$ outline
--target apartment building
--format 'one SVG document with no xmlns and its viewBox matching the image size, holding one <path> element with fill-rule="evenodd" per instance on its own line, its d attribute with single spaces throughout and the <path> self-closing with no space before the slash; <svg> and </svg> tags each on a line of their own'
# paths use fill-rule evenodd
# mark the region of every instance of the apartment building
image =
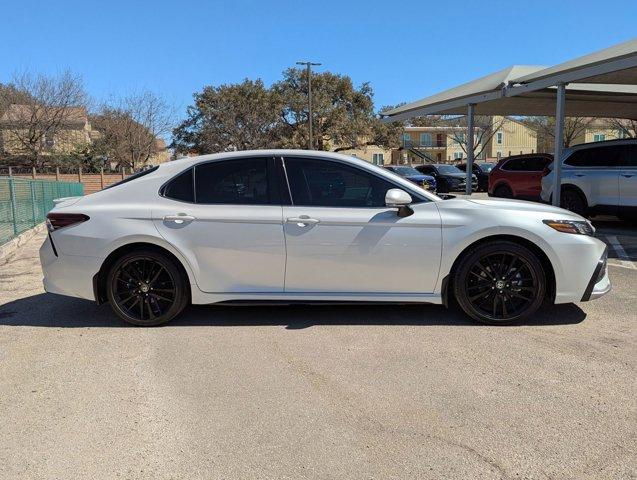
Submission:
<svg viewBox="0 0 637 480">
<path fill-rule="evenodd" d="M 79 148 L 89 145 L 102 137 L 102 132 L 92 127 L 86 107 L 69 107 L 64 110 L 63 120 L 54 132 L 46 133 L 41 139 L 41 155 L 61 155 L 68 154 Z M 11 104 L 0 118 L 0 155 L 13 156 L 29 155 L 30 153 L 19 139 L 27 137 L 29 132 L 26 128 L 22 128 L 33 115 L 37 115 L 38 111 L 27 105 Z M 155 142 L 156 153 L 149 159 L 148 164 L 156 165 L 170 160 L 170 154 L 164 141 L 156 137 Z M 113 161 L 111 167 L 115 167 Z M 52 114 L 60 114 L 56 112 Z"/>
<path fill-rule="evenodd" d="M 392 163 L 454 163 L 466 157 L 466 127 L 457 124 L 452 121 L 446 121 L 444 125 L 417 127 L 405 127 L 401 140 L 401 147 L 392 152 Z M 489 117 L 488 122 L 476 126 L 474 138 L 476 158 L 480 160 L 490 160 L 518 154 L 533 153 L 537 152 L 537 141 L 535 133 L 521 122 L 508 117 Z"/>
<path fill-rule="evenodd" d="M 55 132 L 47 133 L 41 138 L 43 154 L 59 153 L 69 153 L 80 145 L 86 145 L 90 143 L 94 134 L 88 119 L 88 113 L 84 107 L 68 107 L 60 126 Z M 11 104 L 0 118 L 0 152 L 9 155 L 25 155 L 30 153 L 19 139 L 28 136 L 29 131 L 20 127 L 26 124 L 27 119 L 39 113 L 26 105 Z"/>
</svg>

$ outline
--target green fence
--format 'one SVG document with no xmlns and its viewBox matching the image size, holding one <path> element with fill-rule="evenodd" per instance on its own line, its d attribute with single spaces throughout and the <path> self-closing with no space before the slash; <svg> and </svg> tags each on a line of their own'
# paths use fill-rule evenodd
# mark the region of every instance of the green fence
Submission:
<svg viewBox="0 0 637 480">
<path fill-rule="evenodd" d="M 11 177 L 0 177 L 0 246 L 21 233 L 37 225 L 45 220 L 46 215 L 54 206 L 53 200 L 58 198 L 83 195 L 83 185 L 79 183 L 62 182 L 41 180 L 33 180 Z"/>
</svg>

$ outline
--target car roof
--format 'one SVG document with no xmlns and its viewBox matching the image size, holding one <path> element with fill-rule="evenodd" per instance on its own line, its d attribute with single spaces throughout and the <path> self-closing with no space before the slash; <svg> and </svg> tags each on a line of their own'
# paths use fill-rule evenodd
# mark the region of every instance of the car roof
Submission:
<svg viewBox="0 0 637 480">
<path fill-rule="evenodd" d="M 623 145 L 632 145 L 637 144 L 637 138 L 629 138 L 627 139 L 621 139 L 598 141 L 594 142 L 590 142 L 578 144 L 571 146 L 565 150 L 577 150 L 586 148 L 590 148 L 602 146 Z"/>
<path fill-rule="evenodd" d="M 413 184 L 407 180 L 401 177 L 395 178 L 393 173 L 389 172 L 385 169 L 364 160 L 348 155 L 333 152 L 321 151 L 315 151 L 295 149 L 265 149 L 261 150 L 250 150 L 227 152 L 184 158 L 164 163 L 159 165 L 158 173 L 164 177 L 175 175 L 193 166 L 203 162 L 209 162 L 221 160 L 238 159 L 248 157 L 275 157 L 279 156 L 316 158 L 331 159 L 350 164 L 376 173 L 385 176 L 391 176 L 391 180 L 402 185 L 408 191 L 413 190 Z M 432 194 L 428 193 L 425 196 L 433 200 L 437 199 Z"/>
</svg>

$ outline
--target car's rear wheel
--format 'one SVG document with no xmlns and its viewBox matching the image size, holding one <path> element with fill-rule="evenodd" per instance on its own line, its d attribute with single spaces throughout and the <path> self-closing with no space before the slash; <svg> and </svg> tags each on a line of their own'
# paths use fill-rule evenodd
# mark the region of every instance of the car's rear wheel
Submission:
<svg viewBox="0 0 637 480">
<path fill-rule="evenodd" d="M 494 195 L 495 197 L 506 198 L 513 198 L 513 193 L 511 189 L 511 188 L 506 185 L 500 185 L 494 189 Z"/>
<path fill-rule="evenodd" d="M 140 249 L 126 254 L 116 260 L 110 269 L 107 278 L 107 297 L 112 308 L 119 317 L 131 324 L 143 326 L 154 326 L 168 322 L 180 313 L 188 303 L 187 281 L 175 261 L 168 256 L 153 250 Z"/>
<path fill-rule="evenodd" d="M 561 193 L 560 204 L 561 208 L 569 210 L 579 215 L 583 216 L 586 214 L 587 206 L 586 202 L 582 195 L 578 192 L 572 188 L 564 188 Z"/>
<path fill-rule="evenodd" d="M 464 312 L 474 319 L 486 324 L 507 324 L 524 321 L 534 314 L 542 304 L 546 290 L 546 277 L 540 261 L 533 252 L 521 245 L 507 241 L 496 241 L 477 246 L 462 257 L 454 273 L 453 280 L 453 289 L 456 300 Z"/>
</svg>

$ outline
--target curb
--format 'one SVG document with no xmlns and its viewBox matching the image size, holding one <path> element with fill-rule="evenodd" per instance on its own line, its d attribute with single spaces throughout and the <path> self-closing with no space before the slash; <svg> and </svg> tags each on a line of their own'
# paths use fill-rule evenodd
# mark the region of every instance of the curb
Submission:
<svg viewBox="0 0 637 480">
<path fill-rule="evenodd" d="M 0 265 L 7 263 L 16 251 L 29 240 L 46 229 L 47 228 L 44 222 L 22 233 L 5 244 L 0 246 Z"/>
</svg>

